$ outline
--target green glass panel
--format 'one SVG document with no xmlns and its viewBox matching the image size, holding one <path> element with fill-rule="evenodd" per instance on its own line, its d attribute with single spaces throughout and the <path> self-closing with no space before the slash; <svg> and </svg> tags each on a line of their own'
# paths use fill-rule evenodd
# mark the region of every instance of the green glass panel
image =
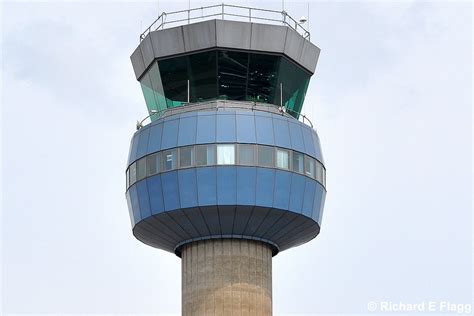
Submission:
<svg viewBox="0 0 474 316">
<path fill-rule="evenodd" d="M 153 89 L 150 78 L 149 73 L 146 73 L 140 80 L 141 87 L 149 113 L 151 113 L 151 111 L 158 111 L 158 107 Z"/>
<path fill-rule="evenodd" d="M 283 57 L 281 60 L 279 72 L 279 93 L 282 86 L 283 90 L 282 96 L 283 98 L 283 103 L 288 113 L 296 118 L 298 118 L 300 114 L 304 100 L 310 77 L 310 74 L 306 72 L 300 67 Z M 279 94 L 278 102 L 279 104 L 281 96 Z"/>
<path fill-rule="evenodd" d="M 157 102 L 157 107 L 158 113 L 150 117 L 152 121 L 153 121 L 159 118 L 161 114 L 160 112 L 167 108 L 165 94 L 164 96 L 163 86 L 159 69 L 158 63 L 154 62 L 152 66 L 148 72 L 153 90 L 156 102 Z"/>
<path fill-rule="evenodd" d="M 278 83 L 278 73 L 280 61 L 281 58 L 278 56 L 262 54 L 250 54 L 249 63 L 247 94 L 247 100 L 258 102 L 270 103 L 275 104 L 275 98 L 278 91 L 276 88 Z"/>
</svg>

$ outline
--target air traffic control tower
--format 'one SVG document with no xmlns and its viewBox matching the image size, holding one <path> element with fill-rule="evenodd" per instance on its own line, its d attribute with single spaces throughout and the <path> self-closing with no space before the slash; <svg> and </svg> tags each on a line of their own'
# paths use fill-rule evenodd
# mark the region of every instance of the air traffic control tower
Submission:
<svg viewBox="0 0 474 316">
<path fill-rule="evenodd" d="M 310 42 L 309 33 L 285 12 L 224 5 L 207 7 L 163 14 L 140 37 L 140 44 L 131 56 L 134 71 L 143 91 L 151 122 L 145 126 L 140 122 L 132 139 L 126 174 L 126 194 L 134 236 L 147 245 L 170 252 L 182 259 L 182 315 L 272 315 L 272 257 L 285 250 L 310 241 L 319 234 L 325 195 L 325 169 L 318 136 L 311 123 L 300 114 L 310 78 L 315 71 L 320 49 Z"/>
</svg>

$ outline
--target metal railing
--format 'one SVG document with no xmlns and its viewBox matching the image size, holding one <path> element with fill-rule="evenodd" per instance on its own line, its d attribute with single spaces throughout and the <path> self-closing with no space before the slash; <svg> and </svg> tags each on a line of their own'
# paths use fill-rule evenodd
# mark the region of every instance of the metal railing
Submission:
<svg viewBox="0 0 474 316">
<path fill-rule="evenodd" d="M 272 104 L 256 102 L 246 101 L 218 100 L 211 100 L 207 101 L 192 103 L 184 103 L 176 107 L 159 110 L 152 110 L 150 114 L 140 121 L 137 121 L 136 128 L 138 130 L 148 124 L 144 124 L 145 120 L 153 118 L 156 119 L 182 113 L 192 112 L 206 110 L 214 110 L 218 111 L 220 109 L 231 108 L 238 109 L 264 111 L 281 115 L 290 118 L 295 119 L 289 112 L 298 113 L 290 109 Z M 299 117 L 297 120 L 310 127 L 314 128 L 312 123 L 306 115 L 299 113 Z"/>
<path fill-rule="evenodd" d="M 303 27 L 301 23 L 292 18 L 286 11 L 280 11 L 225 4 L 221 4 L 208 6 L 190 9 L 171 12 L 163 12 L 140 36 L 140 42 L 144 39 L 149 32 L 171 26 L 177 26 L 197 20 L 205 20 L 211 18 L 219 18 L 223 20 L 227 18 L 234 20 L 246 21 L 250 22 L 255 21 L 264 21 L 277 24 L 286 25 L 297 32 L 309 41 L 310 39 L 310 32 Z"/>
</svg>

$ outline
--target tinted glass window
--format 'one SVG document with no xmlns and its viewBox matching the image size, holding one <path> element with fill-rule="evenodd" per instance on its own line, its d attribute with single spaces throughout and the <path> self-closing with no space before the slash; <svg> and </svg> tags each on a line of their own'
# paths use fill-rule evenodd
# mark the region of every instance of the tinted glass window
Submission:
<svg viewBox="0 0 474 316">
<path fill-rule="evenodd" d="M 239 147 L 239 164 L 244 165 L 255 165 L 255 145 L 240 144 Z"/>
<path fill-rule="evenodd" d="M 306 72 L 295 64 L 285 58 L 281 58 L 278 83 L 278 96 L 277 100 L 280 105 L 280 87 L 282 87 L 283 95 L 283 104 L 289 114 L 297 118 L 298 117 L 302 107 L 309 82 L 310 74 Z"/>
<path fill-rule="evenodd" d="M 152 110 L 158 110 L 158 106 L 153 89 L 149 73 L 147 73 L 140 79 L 140 83 L 141 87 L 145 100 L 149 112 L 150 114 Z"/>
<path fill-rule="evenodd" d="M 187 81 L 189 78 L 187 71 L 188 66 L 187 63 L 188 56 L 182 56 L 184 57 L 179 57 L 162 60 L 158 62 L 164 93 L 166 97 L 167 108 L 170 108 L 182 105 L 183 102 L 187 102 Z"/>
<path fill-rule="evenodd" d="M 250 54 L 249 65 L 249 70 L 247 92 L 247 100 L 259 102 L 271 103 L 275 104 L 276 87 L 278 83 L 278 74 L 280 57 L 271 55 L 259 54 Z"/>
<path fill-rule="evenodd" d="M 223 99 L 240 100 L 245 100 L 246 94 L 247 75 L 249 54 L 247 53 L 230 51 L 218 51 L 218 74 L 219 98 Z"/>
<path fill-rule="evenodd" d="M 158 154 L 152 154 L 147 157 L 147 175 L 153 175 L 159 172 L 160 160 L 160 155 Z"/>
<path fill-rule="evenodd" d="M 310 177 L 315 178 L 315 160 L 308 156 L 305 156 L 305 174 Z"/>
<path fill-rule="evenodd" d="M 296 172 L 300 173 L 304 173 L 304 155 L 298 152 L 293 152 L 293 171 Z"/>
<path fill-rule="evenodd" d="M 200 145 L 196 146 L 196 165 L 200 166 L 213 165 L 215 164 L 215 146 L 213 145 Z"/>
<path fill-rule="evenodd" d="M 189 60 L 189 66 L 190 72 L 189 76 L 190 84 L 190 102 L 199 102 L 217 98 L 217 76 L 216 51 L 211 52 L 207 52 L 190 55 L 188 56 Z"/>
<path fill-rule="evenodd" d="M 177 165 L 177 156 L 176 151 L 174 148 L 173 150 L 169 150 L 162 152 L 161 163 L 162 161 L 162 166 L 161 170 L 164 171 L 173 170 L 171 169 L 176 169 Z"/>
<path fill-rule="evenodd" d="M 141 159 L 137 161 L 137 181 L 141 180 L 141 179 L 145 178 L 146 174 L 146 157 Z"/>
<path fill-rule="evenodd" d="M 193 145 L 188 147 L 184 147 L 180 148 L 180 167 L 189 167 L 193 165 L 194 161 L 193 155 L 194 149 Z"/>
<path fill-rule="evenodd" d="M 218 165 L 227 164 L 235 164 L 235 145 L 231 144 L 218 144 L 217 147 L 217 163 Z"/>
<path fill-rule="evenodd" d="M 282 149 L 278 149 L 277 147 L 276 154 L 276 167 L 279 168 L 285 169 L 289 169 L 289 151 Z"/>
<path fill-rule="evenodd" d="M 273 147 L 267 146 L 263 146 L 259 145 L 258 148 L 258 165 L 260 166 L 269 167 L 273 167 L 274 156 L 274 152 Z"/>
<path fill-rule="evenodd" d="M 130 165 L 129 169 L 130 177 L 130 185 L 136 182 L 136 176 L 137 178 L 136 169 L 136 163 L 132 163 L 134 164 Z"/>
</svg>

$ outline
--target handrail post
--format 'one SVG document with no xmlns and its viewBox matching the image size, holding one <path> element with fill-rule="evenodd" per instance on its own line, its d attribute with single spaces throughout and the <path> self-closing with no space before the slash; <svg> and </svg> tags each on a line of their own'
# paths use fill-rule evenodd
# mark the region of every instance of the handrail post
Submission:
<svg viewBox="0 0 474 316">
<path fill-rule="evenodd" d="M 188 78 L 187 83 L 187 103 L 190 103 L 190 82 Z"/>
<path fill-rule="evenodd" d="M 249 22 L 251 22 L 251 8 L 249 8 Z"/>
<path fill-rule="evenodd" d="M 224 3 L 222 3 L 222 20 L 224 20 Z"/>
</svg>

